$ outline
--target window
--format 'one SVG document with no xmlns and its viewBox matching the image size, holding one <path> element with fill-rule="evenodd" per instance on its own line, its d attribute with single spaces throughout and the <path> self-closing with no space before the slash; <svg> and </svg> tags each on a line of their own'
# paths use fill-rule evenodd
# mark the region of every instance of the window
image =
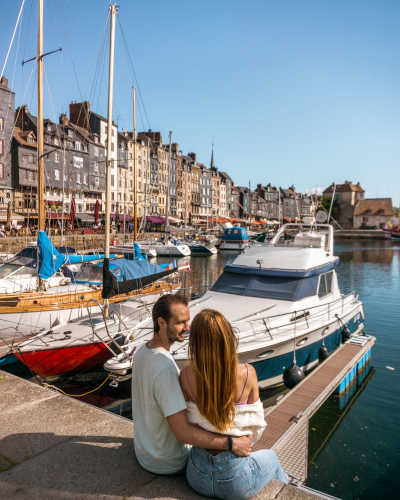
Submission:
<svg viewBox="0 0 400 500">
<path fill-rule="evenodd" d="M 4 119 L 2 118 L 0 118 L 0 131 L 4 131 Z"/>
<path fill-rule="evenodd" d="M 111 186 L 114 186 L 114 175 L 111 175 Z"/>
<path fill-rule="evenodd" d="M 111 151 L 114 152 L 114 143 L 112 143 L 111 146 Z"/>
<path fill-rule="evenodd" d="M 33 144 L 33 140 L 32 136 L 28 136 L 27 141 L 29 144 Z"/>
<path fill-rule="evenodd" d="M 80 183 L 81 181 L 81 174 L 79 173 L 77 173 L 77 183 Z"/>
<path fill-rule="evenodd" d="M 77 141 L 75 143 L 75 149 L 80 151 L 81 149 L 81 143 Z"/>
<path fill-rule="evenodd" d="M 83 174 L 83 184 L 87 184 L 87 174 Z"/>
<path fill-rule="evenodd" d="M 59 139 L 60 138 L 56 137 L 54 139 L 54 144 L 58 146 L 59 144 Z"/>
<path fill-rule="evenodd" d="M 99 186 L 99 177 L 95 177 L 95 185 L 98 186 Z"/>
<path fill-rule="evenodd" d="M 0 154 L 4 154 L 4 142 L 1 138 L 0 143 Z"/>
<path fill-rule="evenodd" d="M 111 196 L 111 201 L 114 201 L 114 194 L 112 191 Z"/>
<path fill-rule="evenodd" d="M 55 180 L 60 180 L 60 171 L 59 169 L 55 169 L 54 172 L 55 176 Z"/>
<path fill-rule="evenodd" d="M 69 137 L 73 137 L 73 134 L 71 129 L 68 129 L 68 135 Z"/>
<path fill-rule="evenodd" d="M 34 163 L 35 160 L 34 155 L 35 154 L 29 154 L 28 159 L 29 163 Z"/>
<path fill-rule="evenodd" d="M 87 145 L 84 145 L 83 150 L 85 152 L 89 151 L 88 150 Z"/>
<path fill-rule="evenodd" d="M 97 173 L 99 170 L 99 164 L 98 162 L 94 162 L 94 169 Z"/>
<path fill-rule="evenodd" d="M 99 156 L 99 149 L 98 147 L 94 147 L 94 156 Z"/>
<path fill-rule="evenodd" d="M 332 292 L 332 279 L 333 273 L 331 270 L 331 272 L 320 275 L 318 294 L 319 298 L 322 298 L 328 295 Z"/>
<path fill-rule="evenodd" d="M 48 171 L 46 177 L 47 175 L 47 179 L 50 179 L 50 171 Z"/>
<path fill-rule="evenodd" d="M 4 164 L 2 163 L 0 163 L 0 179 L 3 179 L 4 177 Z"/>
<path fill-rule="evenodd" d="M 68 180 L 67 173 L 64 173 L 64 181 L 66 182 Z"/>
<path fill-rule="evenodd" d="M 59 163 L 59 152 L 55 152 L 54 155 L 54 160 L 55 162 Z"/>
</svg>

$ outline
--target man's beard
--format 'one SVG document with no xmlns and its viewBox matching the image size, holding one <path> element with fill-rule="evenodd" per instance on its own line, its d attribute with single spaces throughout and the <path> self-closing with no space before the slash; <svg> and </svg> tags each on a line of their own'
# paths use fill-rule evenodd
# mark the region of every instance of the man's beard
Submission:
<svg viewBox="0 0 400 500">
<path fill-rule="evenodd" d="M 176 333 L 171 330 L 168 324 L 167 325 L 166 334 L 168 339 L 171 344 L 171 345 L 176 342 L 182 342 L 185 340 L 180 340 L 179 335 L 182 333 L 180 332 Z"/>
</svg>

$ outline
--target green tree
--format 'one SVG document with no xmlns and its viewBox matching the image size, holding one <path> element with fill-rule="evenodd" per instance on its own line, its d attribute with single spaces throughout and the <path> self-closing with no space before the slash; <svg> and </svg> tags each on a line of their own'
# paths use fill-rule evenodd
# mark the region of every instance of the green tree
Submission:
<svg viewBox="0 0 400 500">
<path fill-rule="evenodd" d="M 331 206 L 331 202 L 332 198 L 328 196 L 320 196 L 318 200 L 320 204 L 324 207 L 328 214 Z M 333 202 L 331 215 L 336 219 L 339 213 L 340 208 L 338 200 L 334 200 Z"/>
<path fill-rule="evenodd" d="M 399 207 L 394 207 L 393 205 L 393 209 L 395 216 L 395 217 L 399 217 Z"/>
</svg>

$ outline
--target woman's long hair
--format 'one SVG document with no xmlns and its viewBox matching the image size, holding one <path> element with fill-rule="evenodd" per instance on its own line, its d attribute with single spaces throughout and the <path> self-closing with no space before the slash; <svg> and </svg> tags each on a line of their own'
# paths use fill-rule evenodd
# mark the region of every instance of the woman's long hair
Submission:
<svg viewBox="0 0 400 500">
<path fill-rule="evenodd" d="M 234 418 L 237 360 L 237 339 L 231 325 L 220 312 L 210 309 L 205 309 L 196 315 L 192 322 L 190 329 L 188 352 L 189 364 L 195 373 L 197 386 L 197 405 L 200 412 L 219 432 L 224 433 L 231 427 Z"/>
</svg>

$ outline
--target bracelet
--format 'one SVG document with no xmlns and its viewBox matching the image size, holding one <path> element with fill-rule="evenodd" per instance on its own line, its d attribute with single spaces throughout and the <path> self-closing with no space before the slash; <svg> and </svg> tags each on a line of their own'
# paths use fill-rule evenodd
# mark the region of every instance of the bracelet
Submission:
<svg viewBox="0 0 400 500">
<path fill-rule="evenodd" d="M 228 436 L 228 439 L 229 451 L 232 451 L 232 447 L 233 443 L 232 438 L 231 436 Z"/>
</svg>

